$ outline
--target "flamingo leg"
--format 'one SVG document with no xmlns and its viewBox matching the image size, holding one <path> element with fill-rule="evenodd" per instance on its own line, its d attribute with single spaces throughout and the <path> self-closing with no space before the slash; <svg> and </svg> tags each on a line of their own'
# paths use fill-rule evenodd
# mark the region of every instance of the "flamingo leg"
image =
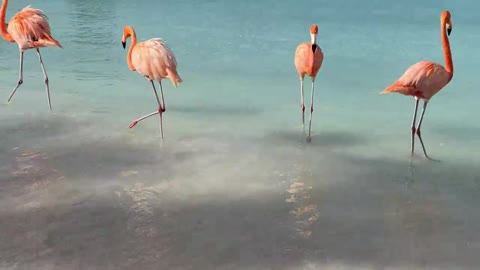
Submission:
<svg viewBox="0 0 480 270">
<path fill-rule="evenodd" d="M 139 122 L 154 115 L 159 114 L 160 118 L 159 127 L 160 125 L 160 132 L 163 140 L 163 124 L 162 113 L 165 111 L 162 105 L 161 104 L 158 94 L 154 85 L 153 79 L 149 81 L 151 82 L 154 92 L 159 108 L 158 110 L 149 114 L 148 114 L 136 119 L 130 123 L 129 128 L 133 128 Z"/>
<path fill-rule="evenodd" d="M 418 135 L 423 151 L 425 155 L 428 159 L 432 160 L 428 155 L 425 148 L 423 140 L 421 136 L 421 131 L 420 131 L 423 120 L 423 119 L 426 109 L 428 102 L 424 102 L 424 107 L 423 105 L 422 113 L 420 118 L 418 127 L 416 131 L 417 136 Z"/>
<path fill-rule="evenodd" d="M 165 112 L 166 108 L 164 97 L 162 84 L 161 81 L 162 80 L 157 81 L 159 82 L 161 93 L 162 107 L 162 111 Z M 157 98 L 158 100 L 158 95 Z"/>
<path fill-rule="evenodd" d="M 162 115 L 165 110 L 163 107 L 162 103 L 160 103 L 160 100 L 158 94 L 154 85 L 153 79 L 151 82 L 154 92 L 159 108 L 158 110 L 159 116 L 159 121 L 160 131 L 162 139 L 163 139 L 164 135 L 163 134 L 163 122 Z M 162 91 L 162 102 L 163 100 L 163 89 Z M 161 87 L 161 84 L 160 85 Z"/>
<path fill-rule="evenodd" d="M 308 135 L 307 140 L 309 143 L 311 140 L 311 127 L 313 112 L 314 93 L 314 79 L 312 79 L 312 86 L 311 97 L 310 110 L 309 127 L 309 131 Z"/>
<path fill-rule="evenodd" d="M 155 115 L 159 113 L 160 112 L 156 111 L 154 112 L 153 112 L 149 114 L 148 114 L 136 119 L 130 123 L 129 128 L 132 128 L 141 121 L 145 119 Z"/>
<path fill-rule="evenodd" d="M 51 101 L 49 89 L 49 81 L 44 65 L 39 49 L 38 48 L 36 49 L 41 66 L 44 77 L 44 80 L 46 92 L 47 93 L 48 103 L 50 111 L 52 111 Z"/>
<path fill-rule="evenodd" d="M 303 79 L 302 77 L 300 80 L 300 88 L 301 102 L 302 120 L 302 124 L 303 132 L 305 132 L 305 113 L 304 96 Z"/>
<path fill-rule="evenodd" d="M 419 103 L 419 99 L 417 98 L 416 97 L 415 107 L 412 121 L 411 128 L 411 154 L 413 157 L 414 151 L 414 142 L 416 130 L 416 119 L 418 108 Z"/>
<path fill-rule="evenodd" d="M 10 101 L 15 93 L 19 87 L 23 82 L 23 67 L 24 51 L 20 51 L 20 60 L 19 75 L 19 79 L 16 86 L 15 87 L 11 93 L 9 97 L 7 102 L 11 102 Z"/>
</svg>

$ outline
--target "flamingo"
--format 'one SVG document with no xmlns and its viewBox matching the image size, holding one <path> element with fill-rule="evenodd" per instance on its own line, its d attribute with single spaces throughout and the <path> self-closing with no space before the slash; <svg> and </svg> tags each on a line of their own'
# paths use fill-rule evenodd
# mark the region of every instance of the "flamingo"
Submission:
<svg viewBox="0 0 480 270">
<path fill-rule="evenodd" d="M 415 134 L 417 134 L 426 158 L 432 160 L 427 153 L 424 144 L 420 131 L 427 105 L 432 97 L 447 85 L 453 79 L 453 67 L 452 56 L 449 43 L 449 36 L 452 30 L 451 15 L 449 11 L 443 11 L 440 16 L 441 26 L 440 24 L 442 42 L 444 54 L 445 67 L 437 63 L 426 61 L 421 61 L 409 67 L 401 77 L 396 81 L 381 92 L 383 94 L 394 92 L 409 96 L 415 97 L 415 104 L 413 118 L 411 126 L 411 154 L 413 157 L 414 149 L 414 144 Z M 424 101 L 421 116 L 417 127 L 415 127 L 418 107 L 420 99 Z"/>
<path fill-rule="evenodd" d="M 177 63 L 175 55 L 172 51 L 164 42 L 161 38 L 154 38 L 141 42 L 137 43 L 136 33 L 131 26 L 125 26 L 123 30 L 122 44 L 124 49 L 126 48 L 126 41 L 130 36 L 132 40 L 127 55 L 127 62 L 128 66 L 132 71 L 136 71 L 145 77 L 151 84 L 159 107 L 158 110 L 134 120 L 128 127 L 132 128 L 139 122 L 154 115 L 159 114 L 160 118 L 160 133 L 163 140 L 163 133 L 162 114 L 166 110 L 161 79 L 169 78 L 175 87 L 182 81 L 182 80 L 177 72 Z M 162 103 L 160 100 L 153 80 L 158 80 L 160 87 Z"/>
<path fill-rule="evenodd" d="M 313 112 L 314 84 L 316 76 L 321 67 L 324 58 L 323 53 L 321 49 L 316 42 L 316 38 L 318 31 L 318 27 L 316 24 L 312 24 L 310 28 L 311 42 L 304 42 L 298 45 L 296 49 L 295 56 L 295 66 L 300 79 L 301 108 L 302 114 L 302 123 L 303 131 L 305 131 L 305 113 L 304 96 L 303 83 L 305 75 L 310 76 L 312 80 L 311 101 L 310 107 L 309 130 L 307 141 L 311 141 L 311 124 Z"/>
<path fill-rule="evenodd" d="M 7 25 L 5 19 L 8 0 L 3 0 L 0 12 L 0 33 L 5 40 L 9 42 L 16 42 L 18 45 L 20 53 L 20 58 L 19 79 L 17 84 L 10 95 L 8 101 L 9 102 L 19 87 L 23 82 L 23 63 L 24 51 L 35 48 L 36 49 L 44 77 L 44 81 L 48 100 L 49 109 L 52 110 L 49 88 L 49 81 L 40 52 L 39 48 L 44 47 L 50 47 L 54 46 L 62 48 L 61 44 L 56 40 L 52 36 L 47 18 L 43 12 L 44 11 L 27 6 L 13 16 Z"/>
</svg>

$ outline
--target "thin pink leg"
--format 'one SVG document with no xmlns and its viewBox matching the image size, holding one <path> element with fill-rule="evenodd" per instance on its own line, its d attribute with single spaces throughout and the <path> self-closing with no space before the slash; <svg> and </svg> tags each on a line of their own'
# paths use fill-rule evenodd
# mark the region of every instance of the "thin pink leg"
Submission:
<svg viewBox="0 0 480 270">
<path fill-rule="evenodd" d="M 151 82 L 154 92 L 157 102 L 159 106 L 158 112 L 160 117 L 159 118 L 159 123 L 160 131 L 162 139 L 163 139 L 163 120 L 162 115 L 165 110 L 162 104 L 164 102 L 163 97 L 163 89 L 162 92 L 162 100 L 163 102 L 161 103 L 157 92 L 155 87 L 154 84 L 153 80 L 151 80 Z M 162 90 L 161 83 L 160 85 L 160 86 Z"/>
<path fill-rule="evenodd" d="M 416 120 L 418 108 L 419 103 L 419 99 L 417 98 L 416 97 L 415 106 L 411 127 L 411 156 L 413 156 L 414 152 L 415 135 L 416 131 Z"/>
<path fill-rule="evenodd" d="M 164 97 L 162 84 L 160 79 L 158 82 L 159 82 L 161 93 L 162 107 L 164 112 L 165 112 L 166 108 Z"/>
<path fill-rule="evenodd" d="M 301 83 L 300 86 L 301 102 L 302 120 L 302 124 L 303 132 L 305 132 L 305 113 L 304 96 L 303 79 L 304 78 L 301 78 L 300 83 Z"/>
<path fill-rule="evenodd" d="M 19 87 L 23 82 L 23 66 L 24 52 L 22 51 L 20 51 L 20 63 L 19 74 L 19 78 L 18 82 L 13 90 L 10 95 L 7 102 L 10 102 L 13 96 Z"/>
<path fill-rule="evenodd" d="M 48 102 L 50 112 L 51 111 L 52 111 L 51 101 L 49 89 L 49 81 L 44 65 L 39 49 L 37 47 L 37 52 L 38 56 L 41 66 L 44 77 L 45 88 L 46 90 Z"/>
<path fill-rule="evenodd" d="M 427 106 L 428 102 L 425 102 L 424 100 L 424 105 L 422 111 L 420 119 L 418 126 L 416 130 L 416 133 L 419 138 L 424 154 L 427 159 L 435 161 L 435 160 L 430 157 L 427 153 L 426 148 L 425 148 L 423 140 L 421 136 L 421 131 L 420 131 L 424 116 Z"/>
<path fill-rule="evenodd" d="M 160 118 L 159 120 L 160 132 L 163 140 L 163 122 L 162 115 L 165 110 L 160 101 L 158 94 L 154 85 L 154 84 L 153 80 L 150 80 L 150 81 L 152 85 L 157 102 L 159 107 L 157 111 L 151 113 L 134 120 L 130 123 L 129 128 L 133 128 L 139 122 L 154 115 L 159 114 Z M 162 101 L 163 99 L 163 89 L 162 91 Z"/>
<path fill-rule="evenodd" d="M 155 115 L 160 113 L 158 112 L 160 111 L 156 111 L 154 112 L 153 112 L 144 116 L 140 117 L 141 118 L 136 119 L 130 123 L 129 128 L 132 128 L 141 121 L 145 119 Z"/>
<path fill-rule="evenodd" d="M 161 134 L 163 140 L 163 123 L 162 113 L 166 111 L 166 107 L 164 97 L 162 84 L 160 79 L 158 82 L 159 82 L 161 93 L 161 97 L 162 103 L 160 107 L 161 110 L 160 115 L 160 120 Z M 158 103 L 159 101 L 158 96 L 156 90 L 155 93 Z"/>
<path fill-rule="evenodd" d="M 311 98 L 310 111 L 309 126 L 309 130 L 307 140 L 307 142 L 310 142 L 311 140 L 311 127 L 313 112 L 314 94 L 314 83 L 315 79 L 313 78 L 312 78 L 312 85 Z"/>
</svg>

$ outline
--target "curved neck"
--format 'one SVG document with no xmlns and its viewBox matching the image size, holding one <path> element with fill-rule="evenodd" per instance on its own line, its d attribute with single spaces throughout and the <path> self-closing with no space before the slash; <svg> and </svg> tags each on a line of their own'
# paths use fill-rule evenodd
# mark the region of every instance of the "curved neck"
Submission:
<svg viewBox="0 0 480 270">
<path fill-rule="evenodd" d="M 453 76 L 453 70 L 454 72 L 452 57 L 449 41 L 446 31 L 446 24 L 442 21 L 441 28 L 441 34 L 442 44 L 444 52 L 445 67 L 446 71 L 450 74 L 450 80 Z"/>
<path fill-rule="evenodd" d="M 132 58 L 132 53 L 133 49 L 137 43 L 137 40 L 135 30 L 134 32 L 133 28 L 129 28 L 127 31 L 127 32 L 131 37 L 131 44 L 130 44 L 127 56 L 127 63 L 129 67 L 131 70 L 135 70 L 135 66 L 134 68 L 131 58 Z"/>
<path fill-rule="evenodd" d="M 0 11 L 0 33 L 5 40 L 12 42 L 14 41 L 13 39 L 7 31 L 7 28 L 5 23 L 6 11 L 8 4 L 8 0 L 3 0 L 2 3 Z"/>
</svg>

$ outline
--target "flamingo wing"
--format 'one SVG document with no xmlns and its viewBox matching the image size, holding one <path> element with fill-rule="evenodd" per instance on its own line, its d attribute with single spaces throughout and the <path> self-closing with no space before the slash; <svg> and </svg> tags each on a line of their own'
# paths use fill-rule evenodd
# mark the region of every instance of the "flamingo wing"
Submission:
<svg viewBox="0 0 480 270">
<path fill-rule="evenodd" d="M 426 61 L 421 61 L 409 67 L 401 77 L 395 82 L 384 90 L 382 93 L 397 92 L 406 95 L 411 95 L 428 100 L 445 86 L 450 81 L 450 76 L 443 66 L 437 63 Z"/>
</svg>

